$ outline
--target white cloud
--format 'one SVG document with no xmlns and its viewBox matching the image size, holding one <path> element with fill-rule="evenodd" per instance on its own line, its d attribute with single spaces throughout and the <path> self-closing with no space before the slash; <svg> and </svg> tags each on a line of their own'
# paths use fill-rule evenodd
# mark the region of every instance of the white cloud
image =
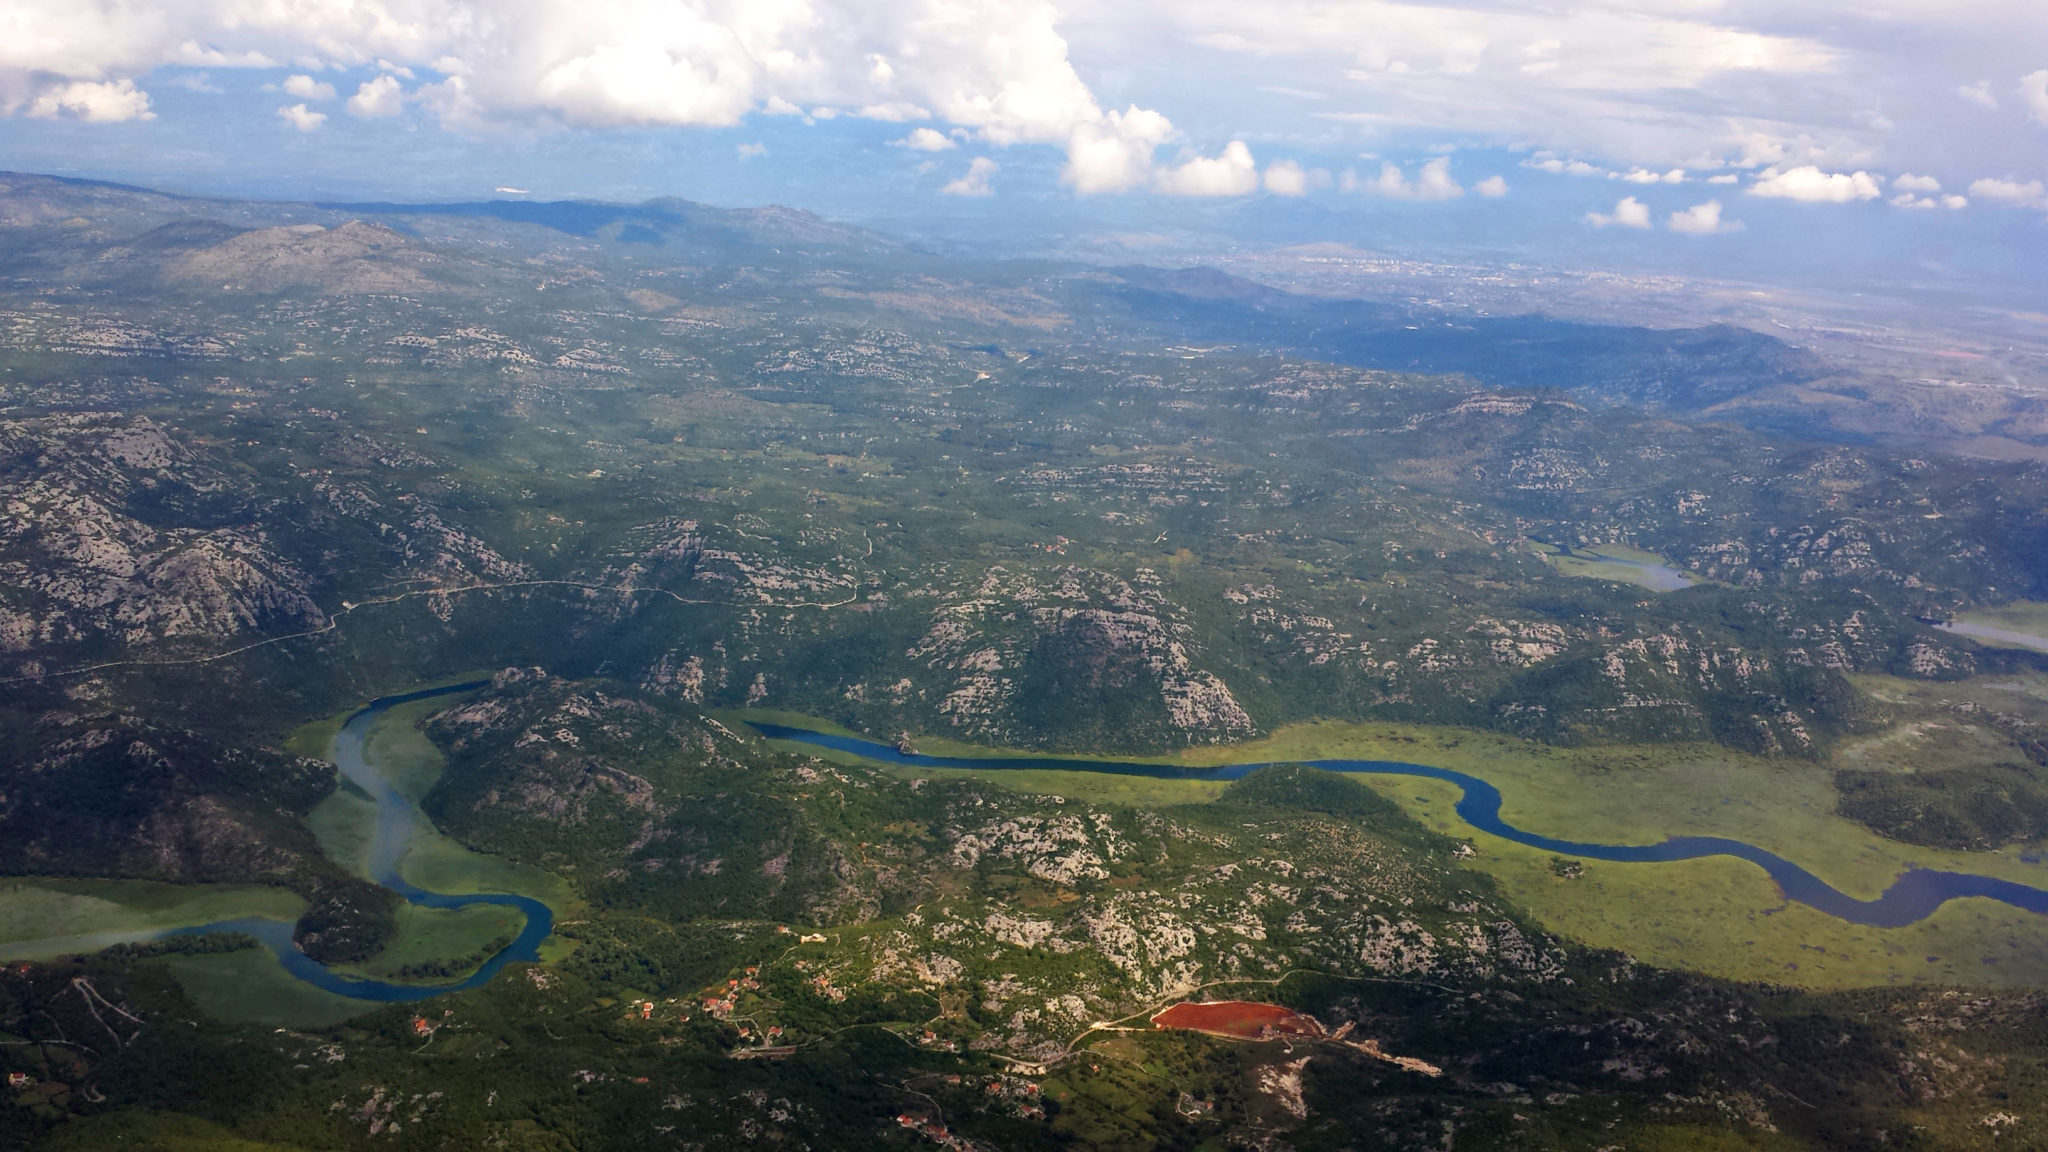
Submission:
<svg viewBox="0 0 2048 1152">
<path fill-rule="evenodd" d="M 361 118 L 379 118 L 396 116 L 403 111 L 404 94 L 400 81 L 393 74 L 385 74 L 360 85 L 346 105 L 349 114 Z"/>
<path fill-rule="evenodd" d="M 1662 173 L 1653 172 L 1637 167 L 1624 174 L 1620 174 L 1619 178 L 1631 183 L 1642 184 L 1679 184 L 1685 182 L 1687 172 L 1682 168 L 1675 168 Z M 1610 173 L 1610 178 L 1616 174 Z"/>
<path fill-rule="evenodd" d="M 743 160 L 765 155 L 769 152 L 766 145 L 758 142 L 743 142 L 736 147 L 737 157 Z"/>
<path fill-rule="evenodd" d="M 300 132 L 312 132 L 328 119 L 325 113 L 309 110 L 304 103 L 277 108 L 277 115 Z"/>
<path fill-rule="evenodd" d="M 924 152 L 935 152 L 947 150 L 955 147 L 956 143 L 946 135 L 930 127 L 919 127 L 900 140 L 894 142 L 897 146 Z"/>
<path fill-rule="evenodd" d="M 940 191 L 947 195 L 973 197 L 986 197 L 992 195 L 991 178 L 999 168 L 996 162 L 986 157 L 977 157 L 972 161 L 966 174 L 942 187 Z"/>
<path fill-rule="evenodd" d="M 1265 190 L 1276 195 L 1291 197 L 1305 196 L 1312 188 L 1327 187 L 1331 182 L 1330 174 L 1324 169 L 1305 169 L 1294 160 L 1280 160 L 1268 165 L 1262 178 Z"/>
<path fill-rule="evenodd" d="M 1715 185 L 1732 185 L 1738 183 L 1740 179 L 1739 175 L 1732 173 L 1725 173 L 1709 177 L 1706 182 Z"/>
<path fill-rule="evenodd" d="M 336 90 L 332 84 L 316 80 L 308 75 L 299 74 L 291 76 L 284 81 L 282 89 L 286 94 L 306 100 L 328 101 L 335 98 Z"/>
<path fill-rule="evenodd" d="M 996 146 L 1048 143 L 1068 150 L 1067 184 L 1082 192 L 1122 191 L 1152 183 L 1154 150 L 1173 134 L 1169 120 L 1146 108 L 1106 111 L 1076 71 L 1049 0 L 497 0 L 487 5 L 475 0 L 171 0 L 139 5 L 121 0 L 8 0 L 0 30 L 0 113 L 79 114 L 96 119 L 136 118 L 147 111 L 146 98 L 131 83 L 163 65 L 252 66 L 299 58 L 348 68 L 382 64 L 437 72 L 415 92 L 425 107 L 451 125 L 512 122 L 601 129 L 652 126 L 731 126 L 757 110 L 783 114 L 807 107 L 815 120 L 848 108 L 874 120 L 938 120 Z M 381 77 L 350 103 L 357 116 L 392 115 L 399 96 Z"/>
<path fill-rule="evenodd" d="M 48 88 L 38 94 L 27 104 L 26 115 L 37 118 L 65 118 L 96 122 L 111 122 L 154 119 L 149 97 L 128 79 L 104 82 L 76 81 Z"/>
<path fill-rule="evenodd" d="M 1614 176 L 1606 169 L 1577 159 L 1567 160 L 1539 154 L 1539 156 L 1523 162 L 1523 166 L 1553 174 L 1580 176 Z"/>
<path fill-rule="evenodd" d="M 930 113 L 919 105 L 901 101 L 895 101 L 862 106 L 857 113 L 864 118 L 888 122 L 908 122 L 930 118 Z"/>
<path fill-rule="evenodd" d="M 1091 59 L 1108 43 L 1121 41 L 1150 64 L 1180 43 L 1195 44 L 1209 56 L 1178 60 L 1221 76 L 1249 72 L 1260 82 L 1331 91 L 1330 110 L 1319 117 L 1393 133 L 1408 131 L 1553 150 L 1562 156 L 1621 157 L 1661 172 L 1703 153 L 1739 153 L 1753 135 L 1766 135 L 1791 149 L 1793 163 L 1868 164 L 1883 135 L 1839 109 L 1871 107 L 1875 101 L 1851 102 L 1851 67 L 1876 37 L 1850 37 L 1840 29 L 1861 24 L 1808 11 L 1816 5 L 1869 20 L 1869 11 L 1849 11 L 1850 0 L 1804 0 L 1793 6 L 1747 0 L 1599 0 L 1593 3 L 1547 4 L 1529 0 L 1267 0 L 1251 5 L 1238 0 L 1065 0 L 1076 27 L 1087 27 Z M 2000 0 L 1869 0 L 1867 6 L 1924 8 L 1896 25 L 1942 27 L 1950 18 L 1935 8 Z"/>
<path fill-rule="evenodd" d="M 1710 200 L 1686 209 L 1672 212 L 1668 218 L 1668 227 L 1673 231 L 1686 234 L 1703 235 L 1721 234 L 1743 230 L 1743 225 L 1737 221 L 1723 221 L 1722 216 L 1722 204 L 1717 200 Z"/>
<path fill-rule="evenodd" d="M 1155 189 L 1169 195 L 1204 197 L 1240 196 L 1255 191 L 1259 185 L 1258 170 L 1249 148 L 1241 141 L 1233 141 L 1217 156 L 1212 158 L 1196 156 L 1177 166 L 1160 170 L 1155 178 Z"/>
<path fill-rule="evenodd" d="M 1154 187 L 1156 149 L 1177 140 L 1166 116 L 1120 97 L 1114 113 L 1076 68 L 1076 56 L 1161 109 L 1171 94 L 1262 123 L 1203 122 L 1203 135 L 1307 139 L 1287 118 L 1323 117 L 1342 151 L 1454 138 L 1471 146 L 1542 148 L 1531 168 L 1600 177 L 1615 169 L 1720 171 L 1723 166 L 1837 172 L 1927 165 L 1935 155 L 1997 171 L 2011 145 L 1963 105 L 2013 99 L 2048 124 L 2048 69 L 2012 80 L 2048 59 L 2048 29 L 2028 0 L 1600 0 L 1583 4 L 1457 0 L 1032 0 L 0 0 L 0 113 L 136 119 L 149 111 L 139 84 L 164 66 L 280 69 L 344 88 L 338 75 L 379 75 L 378 99 L 358 91 L 352 114 L 392 116 L 411 100 L 447 123 L 584 128 L 735 124 L 752 115 L 822 110 L 950 130 L 995 147 L 1038 144 L 1067 151 L 1066 184 L 1085 193 Z M 315 107 L 330 96 L 292 92 Z"/>
<path fill-rule="evenodd" d="M 1851 173 L 1826 173 L 1811 165 L 1783 170 L 1768 170 L 1747 190 L 1750 195 L 1814 203 L 1843 203 L 1877 198 L 1882 191 L 1877 179 L 1864 170 Z"/>
<path fill-rule="evenodd" d="M 1142 185 L 1151 175 L 1153 150 L 1173 133 L 1171 124 L 1163 115 L 1133 105 L 1123 113 L 1110 112 L 1101 120 L 1085 123 L 1075 128 L 1067 141 L 1068 163 L 1062 174 L 1062 180 L 1083 194 L 1129 191 Z"/>
<path fill-rule="evenodd" d="M 1364 182 L 1363 186 L 1366 190 L 1388 198 L 1433 201 L 1453 199 L 1464 195 L 1464 190 L 1449 174 L 1449 156 L 1429 160 L 1419 169 L 1416 179 L 1411 183 L 1398 166 L 1391 162 L 1384 162 L 1377 178 Z"/>
<path fill-rule="evenodd" d="M 1472 189 L 1484 198 L 1498 198 L 1506 196 L 1509 191 L 1509 186 L 1503 177 L 1499 175 L 1494 175 L 1477 182 Z"/>
<path fill-rule="evenodd" d="M 1596 227 L 1615 226 L 1636 229 L 1648 229 L 1652 227 L 1650 210 L 1647 205 L 1631 197 L 1625 197 L 1617 203 L 1611 214 L 1591 212 L 1586 215 L 1585 220 Z"/>
<path fill-rule="evenodd" d="M 1926 176 L 1921 176 L 1910 173 L 1904 173 L 1892 179 L 1892 186 L 1898 190 L 1910 193 L 1937 193 L 1941 191 L 1941 185 L 1938 179 Z"/>
<path fill-rule="evenodd" d="M 2030 74 L 2022 78 L 2019 88 L 2028 110 L 2029 117 L 2037 123 L 2048 125 L 2048 68 Z"/>
<path fill-rule="evenodd" d="M 1969 195 L 1976 198 L 2015 206 L 2033 208 L 2048 208 L 2048 190 L 2040 180 L 2021 182 L 2009 179 L 1986 178 L 1975 181 L 1969 187 Z"/>
<path fill-rule="evenodd" d="M 1893 196 L 1889 202 L 1893 205 L 1904 209 L 1925 210 L 1944 208 L 1958 210 L 1968 207 L 1969 200 L 1961 195 L 1952 194 L 1939 196 L 1917 196 L 1909 191 Z"/>
</svg>

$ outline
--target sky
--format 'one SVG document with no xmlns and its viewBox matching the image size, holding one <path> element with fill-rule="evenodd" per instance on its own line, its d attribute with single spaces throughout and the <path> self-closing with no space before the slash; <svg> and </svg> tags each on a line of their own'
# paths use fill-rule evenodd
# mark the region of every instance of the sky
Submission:
<svg viewBox="0 0 2048 1152">
<path fill-rule="evenodd" d="M 969 0 L 0 0 L 0 167 L 106 178 L 197 192 L 334 199 L 681 196 L 726 204 L 780 203 L 962 239 L 1190 230 L 1248 244 L 1317 240 L 1803 274 L 1980 276 L 2048 281 L 2048 7 L 2040 0 L 1622 0 L 1444 3 L 1362 0 L 1076 0 L 1063 4 Z"/>
</svg>

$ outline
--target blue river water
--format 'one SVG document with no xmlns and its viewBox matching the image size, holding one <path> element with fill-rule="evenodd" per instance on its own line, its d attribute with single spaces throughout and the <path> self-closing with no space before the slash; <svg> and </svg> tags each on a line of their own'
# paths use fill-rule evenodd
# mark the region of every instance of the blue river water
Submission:
<svg viewBox="0 0 2048 1152">
<path fill-rule="evenodd" d="M 1449 782 L 1462 790 L 1455 812 L 1471 827 L 1512 842 L 1563 855 L 1606 861 L 1655 863 L 1725 855 L 1750 862 L 1769 875 L 1785 898 L 1846 921 L 1876 927 L 1900 927 L 1924 920 L 1948 900 L 1966 897 L 1988 898 L 2034 913 L 2048 914 L 2048 890 L 1979 874 L 1912 868 L 1904 872 L 1875 900 L 1861 900 L 1839 891 L 1809 871 L 1769 851 L 1733 838 L 1679 835 L 1651 845 L 1616 845 L 1573 841 L 1528 832 L 1508 824 L 1501 816 L 1502 796 L 1495 786 L 1474 776 L 1437 767 L 1394 761 L 1339 759 L 1245 763 L 1206 768 L 1185 768 L 1156 764 L 1049 757 L 945 757 L 903 752 L 875 741 L 753 721 L 750 725 L 767 738 L 833 749 L 892 764 L 921 767 L 990 770 L 1043 769 L 1206 781 L 1234 780 L 1275 763 L 1295 763 L 1339 773 L 1420 777 Z"/>
<path fill-rule="evenodd" d="M 238 932 L 253 936 L 268 949 L 287 972 L 304 982 L 342 996 L 374 1002 L 410 1002 L 477 987 L 489 982 L 507 963 L 537 961 L 541 944 L 553 931 L 553 912 L 541 901 L 523 896 L 496 893 L 446 894 L 424 890 L 403 879 L 401 865 L 425 819 L 416 805 L 376 771 L 367 756 L 367 739 L 377 719 L 392 707 L 417 700 L 476 690 L 490 682 L 476 681 L 378 699 L 346 719 L 336 738 L 336 763 L 342 774 L 374 799 L 378 815 L 370 855 L 370 878 L 419 906 L 450 909 L 482 904 L 518 908 L 525 916 L 524 926 L 515 939 L 468 977 L 458 982 L 432 985 L 397 983 L 340 975 L 304 953 L 293 940 L 293 924 L 275 919 L 237 919 L 174 931 L 166 935 Z"/>
</svg>

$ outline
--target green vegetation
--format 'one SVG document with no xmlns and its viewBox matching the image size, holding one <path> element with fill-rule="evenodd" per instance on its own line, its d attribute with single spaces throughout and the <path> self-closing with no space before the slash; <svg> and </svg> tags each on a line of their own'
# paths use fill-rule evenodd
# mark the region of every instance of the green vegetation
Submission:
<svg viewBox="0 0 2048 1152">
<path fill-rule="evenodd" d="M 1955 623 L 1990 630 L 1990 634 L 1963 632 L 1979 643 L 1994 647 L 2017 647 L 2048 652 L 2048 602 L 2016 600 L 2002 605 L 1984 607 L 1957 613 L 1954 618 Z"/>
<path fill-rule="evenodd" d="M 1618 544 L 1576 548 L 1568 553 L 1552 545 L 1537 544 L 1532 546 L 1551 566 L 1564 575 L 1608 580 L 1631 584 L 1657 591 L 1670 591 L 1699 582 L 1698 578 L 1673 567 L 1668 559 L 1651 552 Z"/>
<path fill-rule="evenodd" d="M 19 877 L 0 879 L 0 960 L 43 959 L 106 946 L 120 939 L 144 939 L 168 930 L 242 918 L 297 919 L 306 902 L 288 889 L 261 886 L 179 885 L 133 880 L 75 880 Z"/>
<path fill-rule="evenodd" d="M 312 1027 L 339 1022 L 364 1013 L 364 1002 L 329 993 L 307 984 L 286 973 L 267 950 L 255 949 L 208 955 L 175 955 L 160 961 L 176 979 L 177 985 L 198 1011 L 219 1023 L 267 1026 Z"/>
<path fill-rule="evenodd" d="M 524 922 L 518 910 L 495 905 L 473 905 L 458 909 L 436 909 L 406 903 L 398 910 L 396 930 L 390 944 L 371 961 L 342 968 L 343 973 L 389 980 L 414 980 L 435 984 L 466 975 L 498 951 L 518 933 Z"/>
<path fill-rule="evenodd" d="M 82 1119 L 59 1129 L 45 1145 L 49 1152 L 99 1152 L 106 1149 L 121 1149 L 125 1152 L 301 1152 L 302 1146 L 294 1143 L 250 1140 L 237 1136 L 229 1128 L 183 1113 L 134 1111 L 105 1114 Z"/>
<path fill-rule="evenodd" d="M 1469 772 L 1501 788 L 1512 824 L 1551 836 L 1640 844 L 1687 832 L 1748 840 L 1869 897 L 1913 864 L 2045 884 L 2034 777 L 2048 755 L 2048 657 L 1943 633 L 1926 620 L 2030 622 L 2048 584 L 2048 472 L 2035 465 L 1914 456 L 1678 418 L 1821 370 L 1796 351 L 1743 331 L 1626 332 L 1521 317 L 1422 336 L 1371 307 L 1289 299 L 1199 272 L 961 264 L 789 214 L 530 205 L 540 223 L 431 211 L 354 224 L 313 206 L 232 205 L 6 177 L 10 280 L 0 287 L 0 488 L 15 513 L 0 548 L 0 860 L 0 941 L 48 954 L 238 914 L 292 916 L 308 953 L 356 972 L 435 981 L 472 967 L 517 926 L 506 910 L 409 908 L 366 879 L 373 804 L 323 762 L 342 719 L 369 696 L 492 674 L 491 689 L 394 708 L 372 732 L 371 755 L 430 819 L 402 868 L 423 889 L 535 895 L 559 914 L 544 955 L 472 992 L 384 1007 L 312 991 L 259 950 L 91 953 L 0 970 L 0 1064 L 31 1079 L 0 1103 L 0 1144 L 524 1149 L 915 1146 L 902 1116 L 996 1147 L 1820 1148 L 2016 1146 L 2048 1115 L 2037 993 L 2048 980 L 2048 919 L 1967 899 L 1908 929 L 1859 929 L 1782 900 L 1757 868 L 1728 858 L 1648 865 L 1565 860 L 1473 831 L 1438 781 L 1334 778 L 1299 766 L 1326 756 L 1415 761 Z M 754 740 L 738 721 L 804 716 L 927 751 L 1280 763 L 1230 785 L 999 766 L 916 773 Z M 1266 996 L 1378 1046 L 1299 1048 L 1110 1029 L 1186 995 Z M 180 271 L 235 256 L 263 250 L 244 291 Z"/>
<path fill-rule="evenodd" d="M 1429 779 L 1366 777 L 1363 782 L 1429 828 L 1472 841 L 1478 853 L 1469 863 L 1501 883 L 1503 893 L 1549 930 L 1596 947 L 1620 949 L 1649 962 L 1729 977 L 1822 989 L 1933 981 L 2026 985 L 2048 979 L 2048 924 L 2036 916 L 1989 903 L 1955 902 L 1922 923 L 1898 929 L 1864 928 L 1785 902 L 1762 871 L 1742 861 L 1720 858 L 1651 864 L 1581 861 L 1581 874 L 1564 883 L 1547 853 L 1476 832 L 1455 816 L 1456 787 Z M 1818 764 L 1737 756 L 1723 749 L 1658 746 L 1562 750 L 1486 734 L 1406 726 L 1324 723 L 1287 728 L 1267 739 L 1231 748 L 1191 750 L 1169 761 L 1184 764 L 1341 758 L 1403 760 L 1450 768 L 1483 778 L 1503 790 L 1505 818 L 1517 827 L 1547 835 L 1609 843 L 1652 843 L 1673 835 L 1727 836 L 1760 845 L 1814 871 L 1833 885 L 1860 898 L 1873 898 L 1910 866 L 1984 872 L 2038 885 L 2048 878 L 2017 846 L 2002 852 L 1952 851 L 1936 854 L 1890 841 L 1838 806 L 1833 773 Z M 934 778 L 974 778 L 1022 792 L 1146 806 L 1213 799 L 1224 785 L 1068 772 L 990 769 L 925 771 Z"/>
<path fill-rule="evenodd" d="M 432 892 L 487 892 L 525 895 L 544 901 L 561 916 L 577 908 L 576 896 L 562 878 L 546 870 L 466 847 L 428 824 L 417 829 L 413 843 L 400 868 L 407 880 Z M 421 721 L 452 706 L 448 698 L 435 698 L 397 706 L 378 716 L 366 746 L 366 757 L 405 796 L 416 803 L 433 789 L 445 769 L 445 755 L 418 729 Z M 306 817 L 327 856 L 359 875 L 368 876 L 368 858 L 376 817 L 375 802 L 350 782 L 341 780 L 335 792 Z M 300 740 L 329 726 L 336 730 L 353 708 L 339 717 L 300 728 L 293 738 Z M 478 677 L 473 674 L 444 678 L 443 683 L 461 682 Z"/>
<path fill-rule="evenodd" d="M 1834 777 L 1841 813 L 1894 840 L 1930 847 L 1979 850 L 2048 837 L 2048 790 L 2034 765 L 1993 764 L 1908 774 L 1870 771 L 1843 771 Z"/>
</svg>

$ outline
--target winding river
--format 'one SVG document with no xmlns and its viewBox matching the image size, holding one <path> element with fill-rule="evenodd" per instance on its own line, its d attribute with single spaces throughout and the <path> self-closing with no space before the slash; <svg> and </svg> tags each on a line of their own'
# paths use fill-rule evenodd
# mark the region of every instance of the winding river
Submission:
<svg viewBox="0 0 2048 1152">
<path fill-rule="evenodd" d="M 480 903 L 518 908 L 525 916 L 524 927 L 514 940 L 463 981 L 441 984 L 396 983 L 341 975 L 305 954 L 293 940 L 293 924 L 277 919 L 236 919 L 168 932 L 169 936 L 241 931 L 258 939 L 290 975 L 326 991 L 350 998 L 378 1002 L 416 1001 L 487 984 L 507 963 L 537 961 L 541 944 L 553 931 L 553 914 L 546 904 L 529 897 L 497 893 L 447 894 L 426 891 L 403 879 L 400 867 L 427 817 L 374 768 L 367 755 L 367 741 L 377 719 L 392 707 L 417 700 L 470 691 L 487 686 L 489 681 L 476 681 L 381 698 L 347 718 L 337 735 L 334 755 L 340 772 L 375 800 L 377 817 L 370 855 L 370 878 L 416 905 L 450 910 Z"/>
<path fill-rule="evenodd" d="M 1230 764 L 1211 768 L 1183 768 L 1169 765 L 1047 757 L 947 757 L 908 753 L 875 741 L 761 722 L 749 723 L 766 738 L 832 749 L 891 764 L 930 768 L 1061 770 L 1201 781 L 1232 781 L 1266 766 L 1297 763 L 1338 773 L 1421 777 L 1451 783 L 1462 790 L 1455 811 L 1468 825 L 1505 840 L 1562 855 L 1621 862 L 1669 862 L 1717 856 L 1733 857 L 1755 864 L 1771 877 L 1786 898 L 1846 921 L 1874 927 L 1902 927 L 1925 919 L 1950 899 L 1980 896 L 2035 913 L 2048 914 L 2048 890 L 1980 874 L 1909 868 L 1874 900 L 1861 900 L 1841 892 L 1807 870 L 1771 852 L 1739 840 L 1708 836 L 1677 836 L 1652 845 L 1612 845 L 1559 839 L 1518 829 L 1501 818 L 1502 795 L 1493 784 L 1459 771 L 1397 761 L 1330 759 Z"/>
<path fill-rule="evenodd" d="M 1950 899 L 1984 897 L 2035 913 L 2048 914 L 2048 890 L 1980 874 L 1909 868 L 1874 900 L 1860 900 L 1836 889 L 1811 872 L 1767 850 L 1728 837 L 1678 836 L 1650 845 L 1613 845 L 1561 839 L 1521 830 L 1502 819 L 1502 795 L 1492 783 L 1458 771 L 1398 761 L 1336 759 L 1242 763 L 1203 768 L 1057 757 L 952 757 L 907 753 L 877 741 L 763 722 L 749 722 L 765 738 L 846 752 L 883 763 L 925 768 L 1061 770 L 1201 781 L 1234 781 L 1262 767 L 1289 762 L 1346 774 L 1419 777 L 1448 782 L 1462 791 L 1454 810 L 1469 826 L 1505 840 L 1558 854 L 1598 860 L 1654 863 L 1723 856 L 1749 861 L 1770 876 L 1785 898 L 1849 922 L 1876 927 L 1901 927 L 1925 919 Z M 347 718 L 336 737 L 335 760 L 341 773 L 375 800 L 377 817 L 370 854 L 370 878 L 417 905 L 449 909 L 484 903 L 520 909 L 526 921 L 517 937 L 467 978 L 447 984 L 398 983 L 342 975 L 306 955 L 293 941 L 293 924 L 277 919 L 235 919 L 167 932 L 164 936 L 241 931 L 259 940 L 291 976 L 336 995 L 373 1002 L 416 1001 L 482 986 L 509 963 L 534 961 L 553 928 L 553 911 L 537 898 L 497 893 L 446 894 L 424 890 L 403 879 L 402 864 L 427 817 L 371 764 L 366 748 L 373 725 L 391 707 L 418 700 L 476 690 L 488 684 L 482 680 L 381 698 Z"/>
</svg>

